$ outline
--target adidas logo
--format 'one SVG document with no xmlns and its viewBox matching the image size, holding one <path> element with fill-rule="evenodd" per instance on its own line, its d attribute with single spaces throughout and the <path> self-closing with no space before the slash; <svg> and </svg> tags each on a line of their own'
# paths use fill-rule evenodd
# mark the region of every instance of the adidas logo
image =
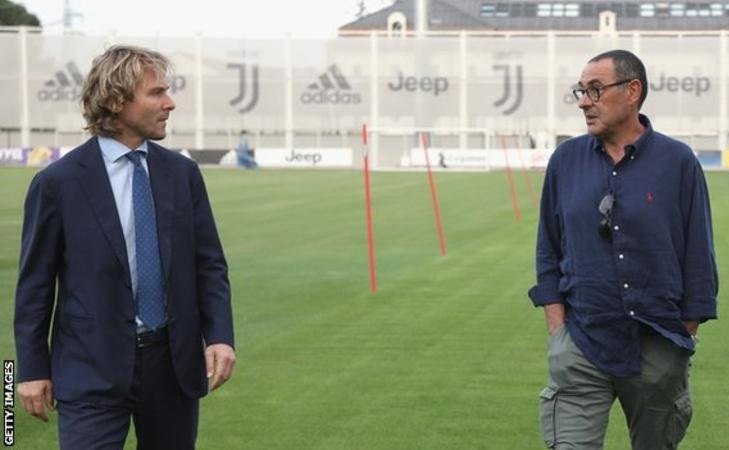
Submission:
<svg viewBox="0 0 729 450">
<path fill-rule="evenodd" d="M 70 61 L 65 66 L 65 71 L 61 70 L 56 72 L 53 78 L 44 83 L 44 88 L 38 91 L 37 96 L 39 101 L 43 102 L 54 101 L 52 102 L 65 101 L 78 101 L 80 98 L 80 90 L 83 80 L 83 76 L 74 62 Z"/>
<path fill-rule="evenodd" d="M 361 103 L 361 97 L 359 93 L 353 92 L 351 87 L 347 80 L 342 74 L 336 64 L 330 66 L 327 71 L 322 74 L 318 77 L 318 81 L 312 83 L 307 86 L 307 91 L 302 94 L 300 98 L 301 102 L 305 104 L 357 104 Z"/>
</svg>

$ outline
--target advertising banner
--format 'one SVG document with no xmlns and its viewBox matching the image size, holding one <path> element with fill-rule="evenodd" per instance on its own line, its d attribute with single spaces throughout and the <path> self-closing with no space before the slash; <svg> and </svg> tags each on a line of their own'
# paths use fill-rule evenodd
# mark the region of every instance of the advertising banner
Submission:
<svg viewBox="0 0 729 450">
<path fill-rule="evenodd" d="M 307 167 L 313 168 L 328 167 L 351 167 L 353 163 L 353 153 L 351 148 L 297 148 L 292 150 L 283 148 L 257 148 L 255 151 L 255 159 L 259 166 L 263 168 L 268 167 L 294 167 L 298 168 Z"/>
<path fill-rule="evenodd" d="M 58 147 L 44 147 L 41 146 L 32 148 L 0 148 L 0 165 L 9 166 L 44 166 L 60 158 L 62 154 L 62 149 Z"/>
<path fill-rule="evenodd" d="M 518 169 L 545 169 L 552 150 L 534 149 L 509 149 L 503 150 L 467 149 L 463 150 L 450 148 L 428 148 L 428 158 L 432 167 L 445 169 L 452 168 L 479 169 L 503 169 L 507 167 Z M 426 167 L 425 153 L 422 148 L 411 148 L 410 153 L 410 160 L 406 161 L 410 167 Z"/>
<path fill-rule="evenodd" d="M 585 132 L 585 123 L 572 92 L 588 59 L 603 51 L 615 48 L 631 49 L 645 61 L 648 77 L 648 96 L 642 109 L 660 131 L 673 136 L 710 136 L 713 142 L 700 147 L 718 150 L 727 140 L 726 112 L 729 108 L 726 62 L 729 58 L 716 31 L 701 35 L 661 35 L 647 34 L 618 34 L 609 36 L 566 34 L 438 36 L 419 39 L 394 39 L 383 37 L 354 37 L 327 39 L 230 39 L 199 37 L 131 37 L 24 35 L 26 46 L 20 46 L 22 35 L 9 33 L 0 36 L 0 94 L 4 105 L 0 112 L 0 132 L 6 133 L 6 146 L 49 144 L 17 141 L 20 128 L 48 133 L 82 134 L 80 90 L 93 58 L 113 43 L 140 45 L 160 51 L 171 59 L 173 70 L 168 77 L 169 91 L 177 106 L 168 123 L 169 138 L 176 145 L 191 148 L 223 148 L 241 131 L 266 137 L 266 147 L 307 146 L 294 136 L 357 130 L 366 122 L 371 128 L 405 136 L 417 129 L 466 130 L 492 133 L 548 136 L 538 144 L 545 147 L 551 139 Z M 469 141 L 462 148 L 479 146 Z"/>
</svg>

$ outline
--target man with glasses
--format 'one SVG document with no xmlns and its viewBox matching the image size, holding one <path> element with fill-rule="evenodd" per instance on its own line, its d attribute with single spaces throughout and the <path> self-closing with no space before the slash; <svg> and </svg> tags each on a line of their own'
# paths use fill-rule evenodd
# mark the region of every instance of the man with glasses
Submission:
<svg viewBox="0 0 729 450">
<path fill-rule="evenodd" d="M 562 142 L 550 159 L 544 181 L 536 253 L 537 284 L 528 293 L 535 306 L 544 306 L 549 335 L 549 382 L 540 395 L 541 431 L 549 449 L 602 449 L 611 406 L 617 397 L 625 413 L 633 450 L 676 449 L 691 420 L 692 407 L 688 383 L 690 356 L 694 351 L 699 323 L 716 318 L 717 277 L 708 192 L 701 166 L 688 146 L 653 130 L 649 119 L 639 111 L 647 95 L 648 85 L 644 64 L 634 54 L 620 49 L 598 54 L 588 62 L 573 92 L 585 117 L 587 134 Z"/>
</svg>

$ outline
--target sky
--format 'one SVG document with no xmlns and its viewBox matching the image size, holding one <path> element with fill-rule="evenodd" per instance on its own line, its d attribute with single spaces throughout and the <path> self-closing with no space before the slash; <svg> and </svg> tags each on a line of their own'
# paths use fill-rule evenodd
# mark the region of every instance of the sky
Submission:
<svg viewBox="0 0 729 450">
<path fill-rule="evenodd" d="M 290 32 L 294 37 L 334 37 L 339 27 L 355 19 L 358 1 L 352 0 L 182 0 L 13 0 L 17 3 L 23 4 L 29 12 L 35 14 L 43 24 L 45 33 L 58 34 L 63 32 L 64 3 L 68 2 L 72 10 L 81 15 L 74 19 L 74 30 L 89 35 L 105 35 L 112 32 L 120 36 L 129 35 L 191 36 L 200 33 L 207 37 L 281 37 Z M 373 12 L 391 4 L 393 0 L 365 0 L 367 12 Z"/>
</svg>

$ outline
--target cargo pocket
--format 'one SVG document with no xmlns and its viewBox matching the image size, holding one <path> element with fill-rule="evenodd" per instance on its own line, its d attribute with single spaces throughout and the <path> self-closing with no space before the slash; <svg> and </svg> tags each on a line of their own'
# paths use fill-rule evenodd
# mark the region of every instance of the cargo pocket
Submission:
<svg viewBox="0 0 729 450">
<path fill-rule="evenodd" d="M 672 435 L 671 437 L 673 448 L 677 448 L 679 443 L 684 437 L 691 420 L 693 411 L 691 399 L 689 391 L 687 390 L 674 402 L 673 426 Z"/>
<path fill-rule="evenodd" d="M 558 397 L 558 391 L 554 388 L 548 386 L 543 389 L 540 394 L 540 426 L 543 438 L 548 448 L 552 449 L 556 445 L 557 439 L 556 412 Z"/>
</svg>

